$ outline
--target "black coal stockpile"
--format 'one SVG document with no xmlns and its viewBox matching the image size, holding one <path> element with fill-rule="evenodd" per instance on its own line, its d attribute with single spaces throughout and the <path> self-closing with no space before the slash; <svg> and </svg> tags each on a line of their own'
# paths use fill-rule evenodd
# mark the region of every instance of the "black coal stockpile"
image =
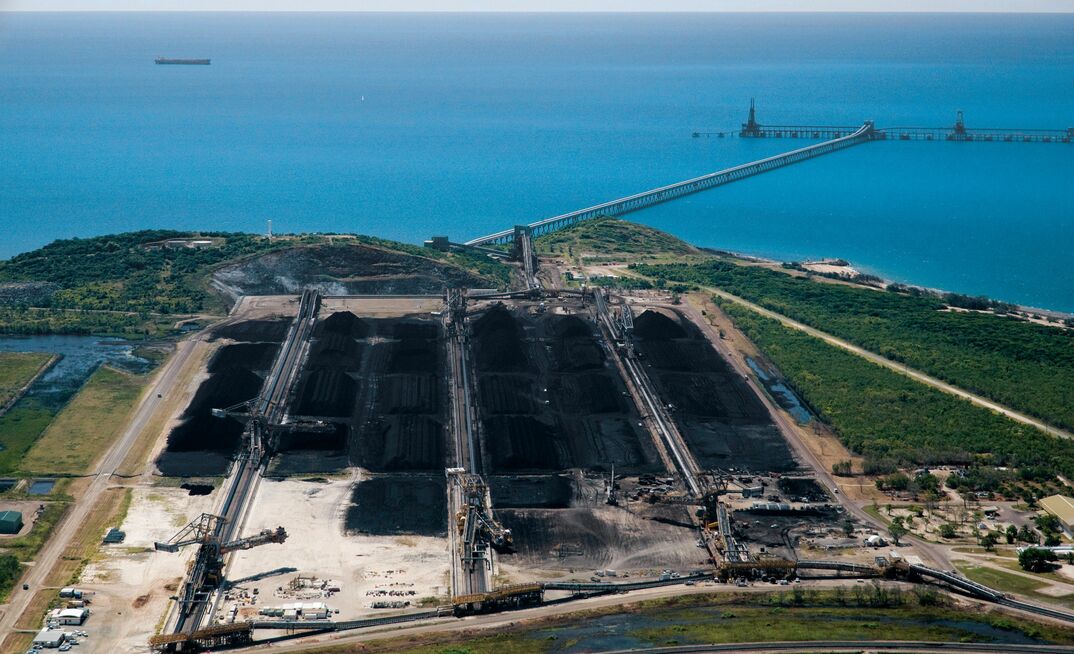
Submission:
<svg viewBox="0 0 1074 654">
<path fill-rule="evenodd" d="M 238 343 L 222 347 L 214 356 L 207 367 L 209 373 L 215 373 L 234 368 L 247 369 L 266 373 L 271 367 L 279 350 L 279 345 L 269 342 L 264 343 Z"/>
<path fill-rule="evenodd" d="M 267 342 L 282 343 L 290 327 L 292 320 L 287 318 L 272 320 L 252 320 L 228 324 L 215 329 L 213 333 L 213 338 L 225 338 L 247 342 Z"/>
<path fill-rule="evenodd" d="M 298 399 L 292 411 L 298 415 L 334 418 L 348 418 L 353 411 L 356 388 L 356 384 L 346 369 L 334 367 L 319 367 L 308 370 L 304 373 L 297 392 Z"/>
<path fill-rule="evenodd" d="M 731 368 L 696 327 L 680 316 L 673 317 L 648 309 L 634 320 L 637 349 L 645 362 L 663 400 L 673 405 L 672 414 L 695 456 L 703 468 L 742 469 L 760 472 L 784 472 L 797 467 L 785 442 L 764 406 L 745 380 Z"/>
<path fill-rule="evenodd" d="M 680 323 L 661 312 L 651 310 L 647 310 L 634 319 L 634 335 L 648 340 L 666 340 L 686 337 L 687 333 Z"/>
<path fill-rule="evenodd" d="M 347 334 L 327 332 L 316 340 L 311 349 L 308 363 L 309 367 L 332 367 L 342 369 L 353 369 L 359 366 L 363 347 L 355 338 Z"/>
<path fill-rule="evenodd" d="M 425 470 L 441 467 L 444 460 L 444 429 L 442 423 L 427 416 L 413 415 L 383 417 L 375 420 L 363 430 L 363 450 L 368 461 L 376 462 L 370 468 L 382 471 Z"/>
<path fill-rule="evenodd" d="M 585 315 L 558 315 L 530 316 L 523 310 L 510 310 L 498 305 L 473 321 L 472 328 L 479 404 L 481 408 L 485 462 L 490 472 L 545 472 L 574 468 L 607 470 L 613 465 L 622 472 L 649 471 L 658 465 L 657 455 L 648 437 L 636 427 L 640 421 L 617 371 L 609 364 L 593 323 Z"/>
<path fill-rule="evenodd" d="M 440 536 L 446 535 L 447 525 L 446 481 L 443 475 L 420 475 L 411 474 L 378 476 L 358 483 L 352 494 L 352 503 L 346 513 L 345 528 L 347 532 L 380 536 L 387 535 L 407 535 Z"/>
<path fill-rule="evenodd" d="M 474 321 L 471 327 L 474 345 L 473 350 L 478 370 L 497 372 L 526 371 L 528 362 L 521 327 L 511 312 L 502 306 L 496 306 Z"/>
<path fill-rule="evenodd" d="M 307 450 L 334 453 L 338 454 L 344 452 L 346 447 L 349 429 L 345 424 L 334 424 L 329 431 L 304 431 L 300 430 L 290 431 L 279 431 L 276 448 L 280 452 L 288 452 L 296 450 Z"/>
<path fill-rule="evenodd" d="M 550 470 L 564 468 L 556 451 L 555 433 L 553 427 L 531 416 L 490 416 L 484 420 L 484 426 L 489 442 L 489 448 L 495 470 Z"/>
<path fill-rule="evenodd" d="M 173 476 L 219 475 L 225 473 L 230 460 L 240 445 L 244 425 L 235 419 L 212 417 L 211 410 L 215 408 L 227 408 L 256 397 L 260 390 L 263 378 L 253 371 L 268 369 L 278 349 L 277 345 L 270 343 L 245 343 L 223 346 L 208 365 L 209 377 L 201 385 L 183 414 L 180 423 L 169 435 L 166 449 L 156 463 L 163 474 Z M 243 322 L 233 326 L 241 333 Z"/>
<path fill-rule="evenodd" d="M 322 337 L 327 334 L 338 334 L 348 336 L 353 339 L 364 339 L 370 334 L 370 325 L 349 311 L 344 311 L 331 314 L 319 322 L 315 329 L 315 336 Z"/>
<path fill-rule="evenodd" d="M 350 451 L 353 463 L 377 472 L 441 470 L 444 466 L 446 433 L 444 424 L 447 407 L 443 370 L 445 353 L 440 324 L 429 320 L 409 319 L 383 319 L 368 321 L 374 339 L 369 356 L 363 358 L 363 365 L 358 374 L 360 381 L 353 422 L 356 427 Z"/>
</svg>

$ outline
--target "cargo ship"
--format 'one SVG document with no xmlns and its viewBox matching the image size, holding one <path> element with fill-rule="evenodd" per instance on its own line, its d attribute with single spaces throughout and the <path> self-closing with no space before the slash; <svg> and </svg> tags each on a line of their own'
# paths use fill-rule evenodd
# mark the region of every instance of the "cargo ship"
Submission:
<svg viewBox="0 0 1074 654">
<path fill-rule="evenodd" d="M 193 65 L 210 65 L 211 61 L 210 59 L 195 59 L 171 58 L 161 57 L 159 56 L 155 58 L 155 64 Z"/>
</svg>

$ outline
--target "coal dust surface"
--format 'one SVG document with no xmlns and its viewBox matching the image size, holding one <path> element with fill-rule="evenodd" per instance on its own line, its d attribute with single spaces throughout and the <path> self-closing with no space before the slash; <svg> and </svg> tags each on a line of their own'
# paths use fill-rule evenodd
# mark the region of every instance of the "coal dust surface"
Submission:
<svg viewBox="0 0 1074 654">
<path fill-rule="evenodd" d="M 447 531 L 446 481 L 442 473 L 437 475 L 397 474 L 376 476 L 359 482 L 352 491 L 351 505 L 346 509 L 345 530 L 350 534 L 445 536 Z"/>
<path fill-rule="evenodd" d="M 658 470 L 658 457 L 648 435 L 638 426 L 641 420 L 628 396 L 625 385 L 609 359 L 591 317 L 580 309 L 573 313 L 542 312 L 540 308 L 496 305 L 470 318 L 472 351 L 476 367 L 477 398 L 482 422 L 484 468 L 494 473 L 550 472 L 569 469 L 608 470 L 613 466 L 624 473 Z"/>
<path fill-rule="evenodd" d="M 637 349 L 663 400 L 671 405 L 671 413 L 699 464 L 706 469 L 731 469 L 758 472 L 784 472 L 798 468 L 785 441 L 762 402 L 743 377 L 735 372 L 694 325 L 675 311 L 648 309 L 634 319 L 634 335 Z"/>
</svg>

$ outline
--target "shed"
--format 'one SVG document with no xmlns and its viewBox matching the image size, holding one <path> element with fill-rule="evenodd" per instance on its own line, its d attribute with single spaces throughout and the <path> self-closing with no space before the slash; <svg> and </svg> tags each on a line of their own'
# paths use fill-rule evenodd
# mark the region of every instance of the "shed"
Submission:
<svg viewBox="0 0 1074 654">
<path fill-rule="evenodd" d="M 65 642 L 66 636 L 65 631 L 44 629 L 33 638 L 33 645 L 44 648 L 57 648 Z"/>
<path fill-rule="evenodd" d="M 1045 498 L 1039 501 L 1040 506 L 1048 513 L 1057 517 L 1063 529 L 1067 536 L 1074 536 L 1074 498 L 1061 495 L 1054 495 Z"/>
<path fill-rule="evenodd" d="M 0 512 L 0 534 L 17 534 L 23 528 L 23 520 L 21 512 L 8 510 Z"/>
</svg>

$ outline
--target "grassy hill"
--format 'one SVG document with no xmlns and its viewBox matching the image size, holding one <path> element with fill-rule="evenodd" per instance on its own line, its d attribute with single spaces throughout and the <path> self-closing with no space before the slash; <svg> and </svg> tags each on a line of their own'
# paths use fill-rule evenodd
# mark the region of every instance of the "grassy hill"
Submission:
<svg viewBox="0 0 1074 654">
<path fill-rule="evenodd" d="M 352 247 L 412 261 L 412 266 L 433 265 L 465 272 L 486 286 L 505 287 L 510 281 L 510 268 L 483 257 L 444 253 L 370 237 L 309 235 L 269 238 L 245 233 L 202 233 L 150 230 L 82 239 L 58 240 L 39 249 L 0 262 L 0 333 L 82 333 L 115 334 L 127 336 L 156 335 L 169 330 L 176 316 L 204 313 L 224 313 L 227 302 L 210 284 L 212 273 L 223 266 L 290 249 L 321 247 Z M 199 239 L 197 246 L 164 245 L 165 240 Z"/>
<path fill-rule="evenodd" d="M 539 254 L 562 255 L 572 258 L 580 256 L 593 257 L 629 254 L 639 256 L 696 255 L 702 253 L 699 249 L 667 233 L 642 225 L 611 217 L 599 217 L 577 223 L 568 228 L 537 237 L 534 241 Z"/>
</svg>

